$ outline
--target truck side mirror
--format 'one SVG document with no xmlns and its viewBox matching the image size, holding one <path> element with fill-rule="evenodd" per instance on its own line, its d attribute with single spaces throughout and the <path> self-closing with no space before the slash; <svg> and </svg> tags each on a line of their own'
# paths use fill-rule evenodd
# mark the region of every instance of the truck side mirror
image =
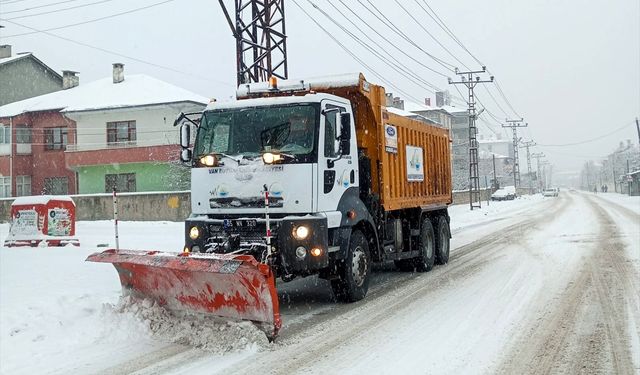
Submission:
<svg viewBox="0 0 640 375">
<path fill-rule="evenodd" d="M 190 127 L 189 125 L 186 121 L 181 124 L 180 131 L 180 143 L 182 148 L 184 149 L 189 147 L 190 143 Z"/>
<path fill-rule="evenodd" d="M 192 152 L 189 148 L 190 142 L 190 127 L 189 122 L 185 121 L 181 123 L 180 132 L 180 144 L 182 149 L 180 155 L 180 160 L 185 163 L 192 161 Z"/>
</svg>

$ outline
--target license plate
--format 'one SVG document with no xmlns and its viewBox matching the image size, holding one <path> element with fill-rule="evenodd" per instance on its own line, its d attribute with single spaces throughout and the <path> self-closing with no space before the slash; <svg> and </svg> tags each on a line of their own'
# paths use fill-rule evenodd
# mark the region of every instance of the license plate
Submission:
<svg viewBox="0 0 640 375">
<path fill-rule="evenodd" d="M 225 223 L 225 227 L 233 231 L 251 231 L 256 229 L 257 225 L 257 221 L 254 219 L 243 219 L 239 220 L 231 220 Z"/>
</svg>

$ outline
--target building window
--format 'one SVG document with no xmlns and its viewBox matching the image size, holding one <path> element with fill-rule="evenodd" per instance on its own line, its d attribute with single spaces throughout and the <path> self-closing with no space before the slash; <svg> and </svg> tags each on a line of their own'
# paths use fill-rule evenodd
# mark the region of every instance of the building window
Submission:
<svg viewBox="0 0 640 375">
<path fill-rule="evenodd" d="M 44 194 L 57 195 L 64 195 L 68 194 L 68 177 L 53 177 L 51 178 L 44 178 Z"/>
<path fill-rule="evenodd" d="M 9 197 L 11 197 L 11 181 L 10 177 L 0 177 L 0 197 L 4 198 Z"/>
<path fill-rule="evenodd" d="M 23 125 L 24 126 L 20 126 L 16 127 L 16 143 L 19 144 L 31 144 L 32 142 L 32 133 L 31 129 Z"/>
<path fill-rule="evenodd" d="M 124 121 L 122 122 L 107 122 L 107 143 L 110 144 L 128 142 L 136 142 L 136 121 Z"/>
<path fill-rule="evenodd" d="M 32 194 L 31 187 L 31 176 L 25 175 L 23 176 L 16 176 L 16 196 L 28 196 Z"/>
<path fill-rule="evenodd" d="M 135 173 L 126 173 L 122 174 L 105 174 L 105 192 L 112 192 L 115 185 L 118 192 L 136 192 L 136 178 Z"/>
<path fill-rule="evenodd" d="M 57 127 L 55 128 L 47 128 L 44 130 L 45 142 L 45 150 L 64 150 L 67 144 L 68 129 L 65 127 Z"/>
<path fill-rule="evenodd" d="M 11 137 L 10 128 L 11 127 L 2 125 L 1 127 L 0 125 L 0 144 L 7 144 L 11 143 Z"/>
</svg>

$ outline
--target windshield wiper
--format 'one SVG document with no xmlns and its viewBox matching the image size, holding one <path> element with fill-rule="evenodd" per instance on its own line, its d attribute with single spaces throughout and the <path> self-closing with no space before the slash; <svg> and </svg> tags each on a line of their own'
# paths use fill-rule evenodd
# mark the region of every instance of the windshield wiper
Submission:
<svg viewBox="0 0 640 375">
<path fill-rule="evenodd" d="M 290 134 L 290 122 L 284 122 L 284 123 L 262 130 L 260 134 L 262 149 L 265 149 L 265 146 L 271 146 L 269 147 L 279 148 L 279 146 L 284 144 L 284 143 L 288 138 Z"/>
</svg>

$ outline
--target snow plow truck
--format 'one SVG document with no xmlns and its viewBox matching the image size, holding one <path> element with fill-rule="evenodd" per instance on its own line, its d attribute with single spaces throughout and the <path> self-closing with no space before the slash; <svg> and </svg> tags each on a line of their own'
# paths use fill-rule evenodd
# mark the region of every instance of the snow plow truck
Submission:
<svg viewBox="0 0 640 375">
<path fill-rule="evenodd" d="M 88 261 L 113 263 L 118 272 L 124 293 L 155 300 L 169 309 L 203 312 L 226 318 L 254 321 L 273 340 L 281 327 L 276 280 L 290 281 L 295 278 L 317 275 L 328 280 L 338 301 L 352 302 L 366 298 L 373 263 L 392 261 L 402 270 L 430 271 L 434 265 L 448 263 L 450 236 L 448 206 L 452 201 L 450 142 L 449 130 L 387 107 L 384 87 L 367 82 L 361 73 L 323 79 L 268 81 L 238 87 L 236 102 L 211 102 L 202 113 L 180 114 L 175 124 L 180 126 L 181 160 L 191 166 L 191 214 L 185 223 L 185 246 L 181 253 L 112 249 L 89 256 Z"/>
</svg>

